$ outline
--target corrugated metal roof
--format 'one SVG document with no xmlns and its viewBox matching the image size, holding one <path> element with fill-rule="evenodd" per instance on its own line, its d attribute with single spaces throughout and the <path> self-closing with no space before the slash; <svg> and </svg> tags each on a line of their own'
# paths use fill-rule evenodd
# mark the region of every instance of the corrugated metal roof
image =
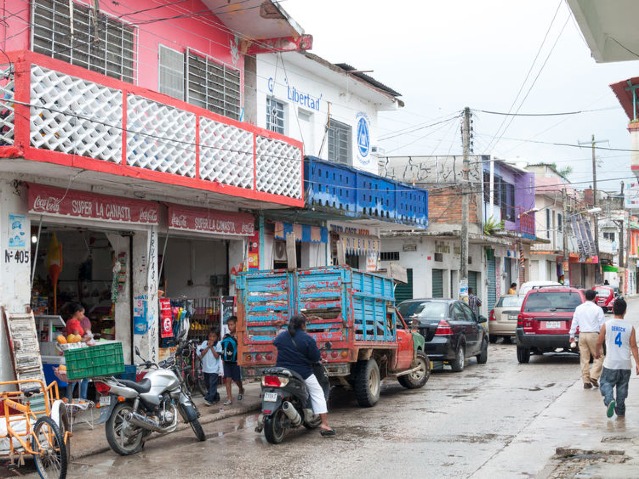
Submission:
<svg viewBox="0 0 639 479">
<path fill-rule="evenodd" d="M 351 74 L 359 78 L 373 86 L 390 94 L 395 97 L 403 96 L 401 94 L 391 88 L 376 80 L 370 76 L 364 73 L 360 72 L 354 67 L 348 64 L 344 63 L 337 63 L 336 66 L 347 72 L 352 72 Z"/>
</svg>

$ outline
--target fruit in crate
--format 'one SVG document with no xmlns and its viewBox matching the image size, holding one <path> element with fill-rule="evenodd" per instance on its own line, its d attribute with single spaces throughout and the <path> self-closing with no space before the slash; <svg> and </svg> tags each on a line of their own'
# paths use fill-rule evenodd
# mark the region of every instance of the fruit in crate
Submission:
<svg viewBox="0 0 639 479">
<path fill-rule="evenodd" d="M 64 335 L 58 335 L 56 339 L 59 344 L 67 344 L 67 340 Z"/>
<path fill-rule="evenodd" d="M 67 370 L 67 369 L 66 365 L 62 364 L 60 366 L 59 364 L 58 371 L 61 372 L 66 372 Z"/>
</svg>

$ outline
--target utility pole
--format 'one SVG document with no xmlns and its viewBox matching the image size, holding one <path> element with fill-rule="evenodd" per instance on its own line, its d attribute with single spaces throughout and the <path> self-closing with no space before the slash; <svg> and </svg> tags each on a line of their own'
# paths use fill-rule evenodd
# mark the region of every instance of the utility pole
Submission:
<svg viewBox="0 0 639 479">
<path fill-rule="evenodd" d="M 596 152 L 596 144 L 606 142 L 609 140 L 601 140 L 595 141 L 595 135 L 592 134 L 590 143 L 591 147 L 592 157 L 593 185 L 593 208 L 597 208 L 598 199 L 597 184 L 597 175 Z M 602 282 L 601 265 L 599 247 L 599 235 L 598 218 L 595 213 L 594 218 L 594 231 L 595 253 L 598 259 L 598 262 L 595 267 L 595 284 L 601 284 Z M 580 145 L 585 143 L 578 142 Z"/>
<path fill-rule="evenodd" d="M 567 250 L 567 227 L 569 223 L 567 216 L 567 199 L 566 190 L 565 186 L 562 190 L 563 219 L 562 224 L 562 232 L 563 262 L 562 267 L 564 278 L 564 284 L 570 284 L 569 267 L 569 260 Z"/>
<path fill-rule="evenodd" d="M 462 134 L 463 156 L 462 181 L 461 190 L 462 197 L 461 226 L 461 241 L 460 280 L 460 284 L 468 285 L 468 257 L 469 235 L 468 231 L 470 198 L 469 177 L 470 163 L 469 159 L 470 151 L 470 119 L 471 113 L 469 107 L 466 107 L 463 112 Z"/>
<path fill-rule="evenodd" d="M 620 196 L 622 216 L 621 220 L 613 219 L 613 221 L 619 229 L 618 256 L 618 264 L 620 276 L 620 282 L 619 284 L 620 290 L 623 294 L 625 287 L 624 283 L 625 279 L 625 274 L 624 267 L 625 269 L 624 254 L 624 244 L 625 240 L 624 233 L 625 216 L 624 199 L 624 183 L 625 182 L 621 181 L 621 192 Z"/>
</svg>

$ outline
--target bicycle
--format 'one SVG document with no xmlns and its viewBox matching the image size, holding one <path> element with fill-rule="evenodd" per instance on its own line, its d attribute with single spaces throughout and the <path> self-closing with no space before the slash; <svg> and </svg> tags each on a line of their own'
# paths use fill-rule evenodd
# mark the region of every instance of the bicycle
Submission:
<svg viewBox="0 0 639 479">
<path fill-rule="evenodd" d="M 186 344 L 178 359 L 178 366 L 186 387 L 191 394 L 194 394 L 196 390 L 204 396 L 208 390 L 208 386 L 205 381 L 203 371 L 202 373 L 201 361 L 197 354 L 197 350 L 198 342 L 195 340 L 189 340 Z"/>
</svg>

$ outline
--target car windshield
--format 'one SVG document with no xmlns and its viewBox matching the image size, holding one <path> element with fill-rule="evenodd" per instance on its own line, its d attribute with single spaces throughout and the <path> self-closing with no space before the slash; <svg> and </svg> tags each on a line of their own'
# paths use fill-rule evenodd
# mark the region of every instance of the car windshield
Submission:
<svg viewBox="0 0 639 479">
<path fill-rule="evenodd" d="M 447 317 L 448 309 L 448 303 L 444 302 L 435 301 L 431 302 L 413 302 L 400 304 L 398 309 L 401 314 L 405 318 L 415 315 L 421 318 L 429 318 L 438 319 Z"/>
<path fill-rule="evenodd" d="M 513 307 L 520 308 L 523 302 L 524 296 L 505 296 L 500 298 L 498 302 L 495 306 L 496 308 L 509 307 Z"/>
<path fill-rule="evenodd" d="M 539 293 L 531 294 L 526 301 L 524 312 L 562 311 L 574 311 L 574 309 L 582 303 L 580 294 L 576 292 L 547 292 L 545 293 Z"/>
</svg>

